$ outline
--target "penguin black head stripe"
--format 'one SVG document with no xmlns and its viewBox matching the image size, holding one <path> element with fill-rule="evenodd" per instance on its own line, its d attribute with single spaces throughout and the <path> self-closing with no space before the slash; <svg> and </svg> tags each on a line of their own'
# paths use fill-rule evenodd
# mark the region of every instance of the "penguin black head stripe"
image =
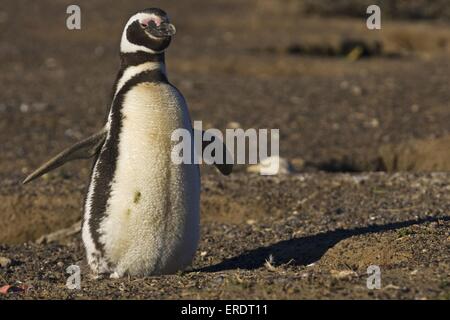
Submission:
<svg viewBox="0 0 450 320">
<path fill-rule="evenodd" d="M 163 10 L 156 8 L 150 8 L 139 12 L 132 16 L 127 23 L 124 29 L 121 40 L 121 53 L 128 53 L 142 52 L 153 53 L 162 53 L 169 45 L 173 36 L 176 32 L 175 27 L 170 22 L 167 14 Z"/>
</svg>

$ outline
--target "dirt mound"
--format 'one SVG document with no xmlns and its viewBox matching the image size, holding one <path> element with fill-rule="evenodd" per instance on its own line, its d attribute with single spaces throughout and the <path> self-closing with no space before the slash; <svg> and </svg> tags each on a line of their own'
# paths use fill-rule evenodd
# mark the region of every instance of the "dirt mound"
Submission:
<svg viewBox="0 0 450 320">
<path fill-rule="evenodd" d="M 4 177 L 1 182 L 0 195 L 1 229 L 0 236 L 0 243 L 16 244 L 35 240 L 41 236 L 56 230 L 68 227 L 81 218 L 81 212 L 84 186 L 73 181 L 61 179 L 44 180 L 36 184 L 23 187 L 20 180 L 23 177 L 9 179 Z"/>
<path fill-rule="evenodd" d="M 279 11 L 282 6 L 286 12 L 294 12 L 309 15 L 313 14 L 323 16 L 338 16 L 365 17 L 367 7 L 374 4 L 380 6 L 383 17 L 387 17 L 393 19 L 406 19 L 410 20 L 425 19 L 450 19 L 450 6 L 447 0 L 410 0 L 406 1 L 402 0 L 325 0 L 318 1 L 308 0 L 271 1 L 263 1 L 262 7 L 278 7 Z"/>
<path fill-rule="evenodd" d="M 446 137 L 435 139 L 412 140 L 403 144 L 390 145 L 382 146 L 379 151 L 382 162 L 382 165 L 386 171 L 392 172 L 397 171 L 441 171 L 450 172 L 450 136 L 446 136 Z"/>
</svg>

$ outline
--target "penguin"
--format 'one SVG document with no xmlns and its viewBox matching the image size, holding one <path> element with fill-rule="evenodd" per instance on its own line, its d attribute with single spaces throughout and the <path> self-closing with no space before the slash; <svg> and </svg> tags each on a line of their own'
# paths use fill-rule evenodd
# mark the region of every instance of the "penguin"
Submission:
<svg viewBox="0 0 450 320">
<path fill-rule="evenodd" d="M 71 160 L 94 158 L 88 189 L 84 204 L 84 216 L 82 226 L 82 238 L 86 253 L 86 258 L 94 277 L 102 275 L 118 278 L 125 276 L 142 276 L 171 274 L 184 269 L 191 264 L 199 241 L 200 189 L 200 167 L 193 161 L 189 164 L 174 164 L 171 160 L 171 150 L 174 144 L 171 140 L 171 132 L 181 128 L 193 132 L 187 104 L 179 90 L 168 81 L 165 64 L 165 51 L 169 46 L 176 31 L 167 14 L 159 8 L 149 8 L 134 14 L 125 25 L 120 42 L 121 66 L 113 87 L 111 102 L 104 127 L 97 133 L 65 150 L 50 160 L 28 176 L 23 183 L 27 183 Z M 226 176 L 232 172 L 232 165 L 224 163 L 215 165 Z M 209 143 L 203 143 L 203 148 Z"/>
</svg>

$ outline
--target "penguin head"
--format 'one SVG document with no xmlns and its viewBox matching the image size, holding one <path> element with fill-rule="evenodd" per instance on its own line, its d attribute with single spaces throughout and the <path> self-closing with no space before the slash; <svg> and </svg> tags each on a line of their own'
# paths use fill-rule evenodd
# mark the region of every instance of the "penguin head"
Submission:
<svg viewBox="0 0 450 320">
<path fill-rule="evenodd" d="M 154 54 L 162 53 L 169 45 L 173 36 L 176 32 L 175 27 L 170 22 L 167 14 L 163 10 L 156 8 L 149 8 L 134 14 L 128 21 L 122 34 L 121 43 L 121 53 L 134 53 L 139 51 Z"/>
</svg>

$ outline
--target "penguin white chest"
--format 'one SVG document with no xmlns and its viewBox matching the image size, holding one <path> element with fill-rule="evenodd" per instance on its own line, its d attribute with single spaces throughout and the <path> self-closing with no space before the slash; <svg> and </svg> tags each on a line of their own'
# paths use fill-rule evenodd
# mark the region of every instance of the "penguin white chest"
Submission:
<svg viewBox="0 0 450 320">
<path fill-rule="evenodd" d="M 126 93 L 123 99 L 121 112 L 122 118 L 118 146 L 118 156 L 105 216 L 101 224 L 101 235 L 100 240 L 104 246 L 105 256 L 115 267 L 115 271 L 120 274 L 145 275 L 150 274 L 171 273 L 183 268 L 190 263 L 195 253 L 199 237 L 199 213 L 200 179 L 198 166 L 185 164 L 177 165 L 171 161 L 171 152 L 174 144 L 171 140 L 172 131 L 181 127 L 192 130 L 187 108 L 183 99 L 176 89 L 166 84 L 143 83 L 136 86 Z"/>
</svg>

